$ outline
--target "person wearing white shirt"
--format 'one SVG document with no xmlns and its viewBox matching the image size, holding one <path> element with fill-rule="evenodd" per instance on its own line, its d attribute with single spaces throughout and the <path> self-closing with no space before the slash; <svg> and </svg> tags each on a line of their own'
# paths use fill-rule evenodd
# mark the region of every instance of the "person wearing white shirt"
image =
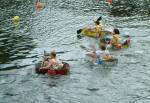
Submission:
<svg viewBox="0 0 150 103">
<path fill-rule="evenodd" d="M 109 52 L 110 51 L 106 50 L 106 47 L 102 45 L 100 46 L 100 50 L 93 50 L 92 53 L 86 55 L 92 57 L 92 61 L 95 62 L 100 59 L 106 61 L 110 60 L 112 57 Z"/>
</svg>

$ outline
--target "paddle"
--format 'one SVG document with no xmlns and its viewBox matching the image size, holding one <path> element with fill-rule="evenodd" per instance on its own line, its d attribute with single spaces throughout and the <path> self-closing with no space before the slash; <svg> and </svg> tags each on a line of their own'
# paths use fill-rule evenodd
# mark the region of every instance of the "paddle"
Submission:
<svg viewBox="0 0 150 103">
<path fill-rule="evenodd" d="M 83 35 L 78 34 L 77 37 L 78 39 L 82 39 Z"/>
<path fill-rule="evenodd" d="M 96 20 L 98 21 L 102 20 L 102 16 L 101 16 Z"/>
<path fill-rule="evenodd" d="M 88 52 L 92 51 L 88 48 L 82 45 L 80 45 L 80 47 Z"/>
<path fill-rule="evenodd" d="M 40 67 L 43 67 L 44 62 L 46 58 L 46 56 L 49 56 L 49 53 L 45 53 L 47 52 L 44 50 L 44 54 L 42 66 Z M 70 59 L 66 60 L 64 59 L 60 59 L 58 60 L 65 61 L 79 61 L 75 59 Z M 56 52 L 56 54 L 62 54 L 70 51 L 58 51 L 60 52 Z"/>
<path fill-rule="evenodd" d="M 82 29 L 78 29 L 80 30 L 77 30 L 77 34 L 80 34 L 82 31 Z"/>
<path fill-rule="evenodd" d="M 46 51 L 44 49 L 44 55 L 43 60 L 41 64 L 41 69 L 44 65 L 46 55 Z"/>
<path fill-rule="evenodd" d="M 91 48 L 88 48 L 83 45 L 80 45 L 80 47 L 88 52 L 95 51 L 96 50 L 94 45 L 91 45 Z"/>
<path fill-rule="evenodd" d="M 56 54 L 62 54 L 70 51 L 58 51 L 60 52 L 56 52 Z M 44 51 L 44 56 L 49 56 L 50 53 L 46 53 L 46 51 Z"/>
<path fill-rule="evenodd" d="M 58 59 L 61 61 L 78 61 L 78 59 Z"/>
</svg>

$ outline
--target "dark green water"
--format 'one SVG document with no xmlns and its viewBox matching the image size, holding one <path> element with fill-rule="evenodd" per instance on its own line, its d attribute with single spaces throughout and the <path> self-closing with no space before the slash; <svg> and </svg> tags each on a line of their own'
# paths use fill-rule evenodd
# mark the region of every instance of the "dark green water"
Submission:
<svg viewBox="0 0 150 103">
<path fill-rule="evenodd" d="M 0 103 L 10 103 L 8 102 L 17 103 L 150 103 L 150 71 L 149 66 L 150 54 L 149 56 L 150 48 L 149 46 L 150 42 L 150 25 L 149 6 L 146 0 L 134 2 L 128 1 L 114 1 L 112 8 L 102 1 L 97 2 L 93 0 L 42 0 L 46 6 L 44 10 L 40 12 L 36 12 L 34 8 L 35 0 L 1 0 L 0 3 L 0 75 Z M 119 51 L 110 51 L 113 55 L 117 56 L 119 60 L 118 64 L 110 68 L 96 67 L 89 66 L 84 60 L 84 51 L 79 48 L 79 44 L 86 44 L 88 40 L 87 39 L 77 40 L 76 35 L 76 30 L 93 23 L 94 19 L 101 15 L 103 16 L 103 21 L 107 29 L 108 28 L 119 28 L 121 32 L 128 32 L 132 38 L 132 43 L 131 48 Z M 48 52 L 55 50 L 62 53 L 58 54 L 58 57 L 62 59 L 71 59 L 75 61 L 67 61 L 71 66 L 71 74 L 67 76 L 62 76 L 50 77 L 46 75 L 38 75 L 34 73 L 35 64 L 39 62 L 42 58 L 44 50 Z M 21 17 L 20 25 L 15 26 L 11 20 L 14 15 L 17 15 Z M 94 43 L 90 38 L 89 42 Z"/>
</svg>

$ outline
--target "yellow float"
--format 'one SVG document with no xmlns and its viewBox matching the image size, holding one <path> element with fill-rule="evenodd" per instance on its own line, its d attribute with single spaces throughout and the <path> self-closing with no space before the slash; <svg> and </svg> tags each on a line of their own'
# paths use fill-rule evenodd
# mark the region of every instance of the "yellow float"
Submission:
<svg viewBox="0 0 150 103">
<path fill-rule="evenodd" d="M 98 32 L 94 29 L 88 28 L 85 28 L 77 30 L 77 35 L 78 33 L 77 37 L 80 38 L 82 36 L 86 36 L 95 38 L 102 37 L 106 34 L 108 33 L 108 31 L 104 31 Z"/>
<path fill-rule="evenodd" d="M 104 30 L 103 31 L 103 27 L 102 24 L 98 21 L 102 20 L 102 19 L 101 15 L 95 22 L 94 20 L 95 26 L 93 27 L 87 27 L 77 30 L 77 38 L 79 38 L 79 39 L 83 37 L 81 36 L 86 36 L 96 38 L 100 38 L 98 37 L 102 38 L 101 37 L 103 38 L 106 34 L 110 34 L 110 31 Z"/>
<path fill-rule="evenodd" d="M 20 21 L 20 17 L 19 16 L 15 16 L 12 18 L 13 22 L 19 22 Z"/>
</svg>

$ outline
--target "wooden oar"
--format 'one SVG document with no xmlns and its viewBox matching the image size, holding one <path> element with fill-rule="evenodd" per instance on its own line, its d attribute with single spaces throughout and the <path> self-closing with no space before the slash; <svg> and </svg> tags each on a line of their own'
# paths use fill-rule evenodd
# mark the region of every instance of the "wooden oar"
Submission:
<svg viewBox="0 0 150 103">
<path fill-rule="evenodd" d="M 97 20 L 97 21 L 101 21 L 102 20 L 102 16 L 100 16 Z"/>
<path fill-rule="evenodd" d="M 44 65 L 46 55 L 46 51 L 44 49 L 44 55 L 43 60 L 41 64 L 41 69 Z"/>
<path fill-rule="evenodd" d="M 91 50 L 83 45 L 80 45 L 80 47 L 88 52 L 92 51 Z"/>
<path fill-rule="evenodd" d="M 69 51 L 59 51 L 55 53 L 58 54 L 62 54 L 67 52 L 71 52 Z M 46 51 L 43 52 L 45 52 L 44 55 L 45 56 L 49 56 L 50 53 L 46 53 Z"/>
<path fill-rule="evenodd" d="M 91 48 L 85 47 L 84 45 L 80 45 L 80 47 L 88 52 L 94 51 L 92 52 L 96 51 L 96 49 L 94 45 L 91 45 Z"/>
<path fill-rule="evenodd" d="M 78 59 L 58 59 L 61 61 L 78 61 Z"/>
<path fill-rule="evenodd" d="M 77 34 L 80 34 L 82 31 L 82 29 L 78 29 L 80 30 L 77 30 Z"/>
</svg>

